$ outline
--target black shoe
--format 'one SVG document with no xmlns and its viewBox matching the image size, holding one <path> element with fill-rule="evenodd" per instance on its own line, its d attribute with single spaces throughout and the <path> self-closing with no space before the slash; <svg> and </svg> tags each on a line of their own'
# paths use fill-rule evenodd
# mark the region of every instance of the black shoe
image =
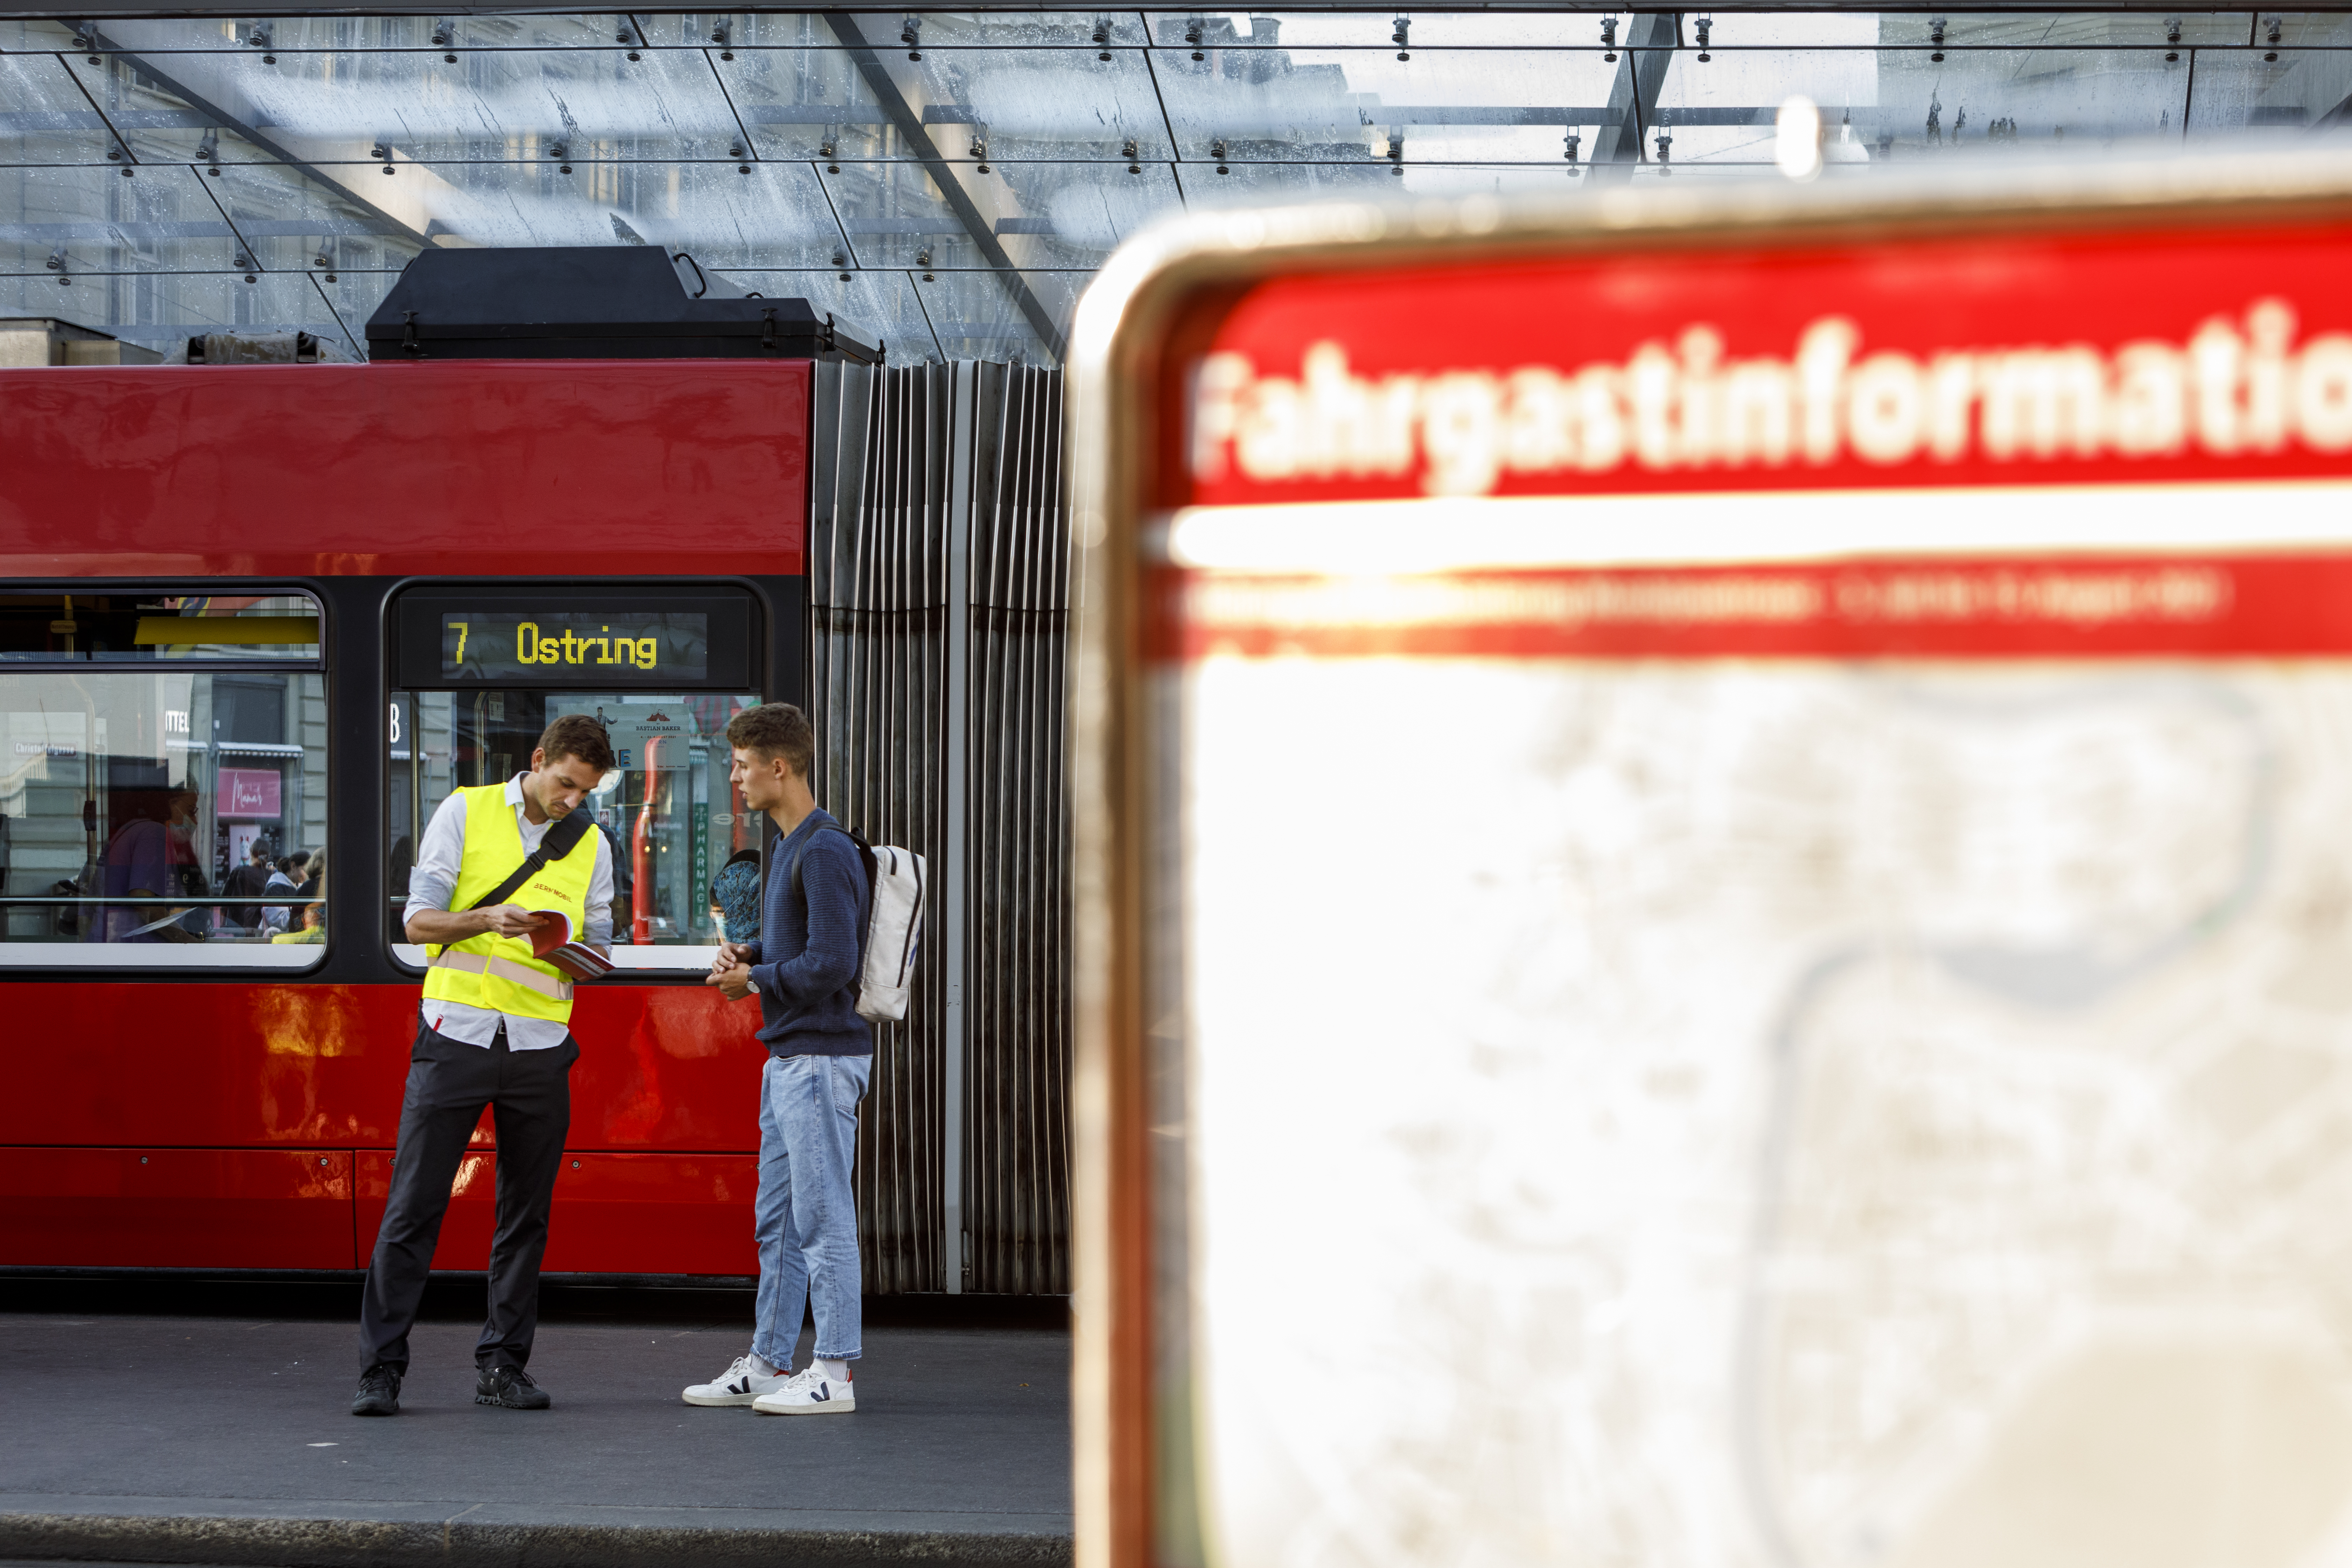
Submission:
<svg viewBox="0 0 2352 1568">
<path fill-rule="evenodd" d="M 476 1404 L 511 1409 L 533 1410 L 549 1408 L 551 1402 L 549 1395 L 536 1384 L 525 1371 L 518 1367 L 499 1366 L 481 1369 L 478 1374 Z"/>
<path fill-rule="evenodd" d="M 383 1366 L 370 1368 L 363 1375 L 351 1407 L 353 1415 L 373 1416 L 387 1416 L 396 1415 L 399 1409 L 399 1394 L 402 1383 L 402 1373 Z"/>
</svg>

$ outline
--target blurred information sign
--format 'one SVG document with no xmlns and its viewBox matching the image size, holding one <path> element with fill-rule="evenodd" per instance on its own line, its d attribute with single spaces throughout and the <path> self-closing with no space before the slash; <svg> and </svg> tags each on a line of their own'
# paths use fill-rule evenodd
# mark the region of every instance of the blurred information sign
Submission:
<svg viewBox="0 0 2352 1568">
<path fill-rule="evenodd" d="M 1576 208 L 1324 209 L 1198 219 L 1107 276 L 1078 321 L 1093 421 L 1077 437 L 1091 622 L 1080 681 L 1082 1293 L 1080 1523 L 1090 1562 L 1301 1568 L 1435 1563 L 1806 1568 L 2285 1568 L 2352 1559 L 2352 165 L 2287 159 L 2265 180 L 2189 163 L 1909 194 L 1615 192 Z"/>
</svg>

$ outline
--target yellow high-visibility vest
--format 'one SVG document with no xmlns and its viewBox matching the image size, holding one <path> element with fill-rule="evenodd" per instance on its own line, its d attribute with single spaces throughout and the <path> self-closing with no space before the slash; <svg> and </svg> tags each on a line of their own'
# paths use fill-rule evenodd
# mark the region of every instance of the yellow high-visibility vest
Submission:
<svg viewBox="0 0 2352 1568">
<path fill-rule="evenodd" d="M 572 1010 L 572 984 L 552 965 L 534 956 L 530 940 L 486 931 L 452 945 L 427 947 L 430 964 L 424 984 L 424 996 L 491 1009 L 515 1016 L 567 1023 Z M 463 789 L 467 831 L 460 870 L 450 903 L 461 910 L 509 877 L 527 857 L 513 806 L 508 801 L 504 784 Z M 585 940 L 584 902 L 593 872 L 600 835 L 593 826 L 563 858 L 547 865 L 506 900 L 527 910 L 556 910 L 570 919 L 573 940 Z"/>
</svg>

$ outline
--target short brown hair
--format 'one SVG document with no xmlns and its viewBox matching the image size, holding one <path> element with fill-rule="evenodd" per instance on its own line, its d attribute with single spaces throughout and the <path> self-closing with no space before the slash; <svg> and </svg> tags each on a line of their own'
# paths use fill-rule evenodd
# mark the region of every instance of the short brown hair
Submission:
<svg viewBox="0 0 2352 1568">
<path fill-rule="evenodd" d="M 738 712 L 724 731 L 730 746 L 757 753 L 767 760 L 782 755 L 792 769 L 803 782 L 811 780 L 814 755 L 814 735 L 810 721 L 802 710 L 793 704 L 771 702 Z"/>
<path fill-rule="evenodd" d="M 605 724 L 591 715 L 574 713 L 559 717 L 548 725 L 538 742 L 547 765 L 565 757 L 575 758 L 601 773 L 610 772 L 616 763 Z"/>
</svg>

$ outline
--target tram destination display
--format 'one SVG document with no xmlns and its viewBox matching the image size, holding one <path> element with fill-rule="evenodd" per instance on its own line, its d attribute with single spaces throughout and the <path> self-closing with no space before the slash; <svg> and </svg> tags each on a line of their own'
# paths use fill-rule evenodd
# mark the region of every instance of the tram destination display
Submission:
<svg viewBox="0 0 2352 1568">
<path fill-rule="evenodd" d="M 2242 163 L 2043 171 L 2028 185 L 1610 193 L 1609 205 L 1334 207 L 1191 219 L 1108 268 L 1076 326 L 1087 627 L 1076 687 L 1081 1192 L 1080 1554 L 1108 1568 L 1480 1562 L 1691 1568 L 2292 1568 L 2352 1561 L 2352 162 L 2323 153 L 2250 177 Z"/>
<path fill-rule="evenodd" d="M 631 617 L 626 615 L 500 612 L 462 609 L 443 610 L 441 670 L 444 679 L 496 679 L 511 684 L 553 668 L 572 675 L 592 669 L 614 680 L 656 673 L 698 681 L 707 674 L 709 642 L 708 616 L 688 613 Z"/>
<path fill-rule="evenodd" d="M 541 596 L 435 594 L 404 595 L 401 609 L 401 668 L 409 682 L 419 685 L 671 689 L 682 685 L 740 684 L 747 653 L 749 605 L 739 596 L 572 595 L 556 591 Z"/>
</svg>

